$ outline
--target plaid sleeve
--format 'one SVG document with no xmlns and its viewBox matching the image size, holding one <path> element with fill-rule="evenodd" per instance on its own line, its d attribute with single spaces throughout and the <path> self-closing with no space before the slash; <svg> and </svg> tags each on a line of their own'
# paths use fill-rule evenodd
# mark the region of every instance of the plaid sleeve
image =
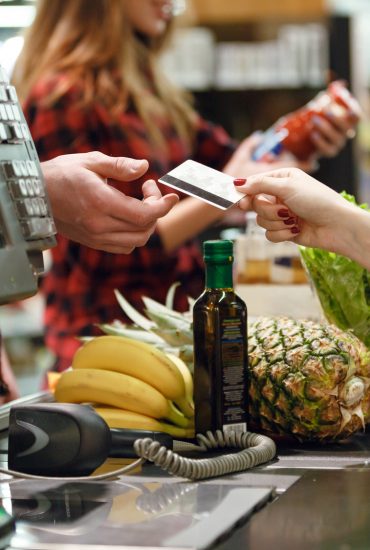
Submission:
<svg viewBox="0 0 370 550">
<path fill-rule="evenodd" d="M 221 171 L 227 163 L 237 147 L 237 142 L 233 140 L 221 126 L 216 125 L 201 118 L 198 119 L 195 147 L 193 159 L 199 162 Z"/>
<path fill-rule="evenodd" d="M 79 98 L 77 92 L 70 92 L 51 107 L 43 105 L 42 97 L 34 96 L 29 99 L 24 107 L 24 113 L 29 125 L 41 162 L 63 154 L 82 153 L 97 150 L 105 152 L 104 128 L 99 120 L 98 111 L 93 109 L 88 112 L 78 107 Z"/>
</svg>

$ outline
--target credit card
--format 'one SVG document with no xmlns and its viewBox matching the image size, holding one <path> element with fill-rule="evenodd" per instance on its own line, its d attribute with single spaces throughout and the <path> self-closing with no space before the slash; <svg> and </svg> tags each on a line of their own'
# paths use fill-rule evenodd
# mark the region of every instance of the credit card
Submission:
<svg viewBox="0 0 370 550">
<path fill-rule="evenodd" d="M 192 160 L 187 160 L 160 178 L 158 181 L 179 191 L 192 196 L 223 210 L 225 210 L 238 203 L 246 195 L 236 190 L 233 177 L 224 173 Z"/>
</svg>

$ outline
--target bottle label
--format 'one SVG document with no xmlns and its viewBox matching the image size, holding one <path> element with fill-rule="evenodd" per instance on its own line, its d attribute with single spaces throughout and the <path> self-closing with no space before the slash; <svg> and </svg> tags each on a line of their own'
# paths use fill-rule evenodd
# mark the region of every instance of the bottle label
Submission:
<svg viewBox="0 0 370 550">
<path fill-rule="evenodd" d="M 222 413 L 224 430 L 226 425 L 233 424 L 246 423 L 247 388 L 245 356 L 246 358 L 245 338 L 242 332 L 243 328 L 243 324 L 239 318 L 223 318 L 221 325 L 221 346 L 222 368 L 222 397 L 223 409 Z"/>
</svg>

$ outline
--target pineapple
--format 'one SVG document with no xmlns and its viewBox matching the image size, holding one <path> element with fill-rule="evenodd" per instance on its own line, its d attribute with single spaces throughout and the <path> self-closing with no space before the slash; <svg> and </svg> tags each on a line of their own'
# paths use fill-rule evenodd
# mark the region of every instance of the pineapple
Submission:
<svg viewBox="0 0 370 550">
<path fill-rule="evenodd" d="M 260 318 L 248 324 L 249 382 L 249 429 L 272 436 L 292 437 L 301 441 L 317 441 L 326 442 L 344 439 L 363 428 L 370 420 L 370 353 L 362 342 L 350 332 L 343 331 L 335 326 L 306 320 L 298 321 L 288 318 Z M 193 371 L 191 313 L 180 314 L 172 309 L 169 300 L 165 306 L 147 298 L 143 298 L 148 318 L 136 312 L 116 290 L 117 299 L 125 312 L 135 324 L 127 326 L 117 321 L 110 325 L 101 325 L 103 332 L 120 334 L 139 339 L 143 338 L 167 352 L 174 353 L 181 357 Z"/>
<path fill-rule="evenodd" d="M 351 333 L 343 331 L 332 325 L 321 324 L 308 321 L 297 321 L 287 318 L 261 318 L 249 324 L 248 350 L 250 379 L 249 402 L 250 427 L 265 433 L 293 436 L 302 441 L 331 441 L 345 438 L 364 427 L 365 422 L 369 420 L 370 387 L 370 355 L 363 343 Z"/>
</svg>

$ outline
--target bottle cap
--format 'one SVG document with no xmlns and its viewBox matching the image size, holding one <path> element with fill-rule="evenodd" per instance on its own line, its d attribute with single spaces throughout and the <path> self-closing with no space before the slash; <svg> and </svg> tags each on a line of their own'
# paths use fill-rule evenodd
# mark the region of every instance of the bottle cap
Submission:
<svg viewBox="0 0 370 550">
<path fill-rule="evenodd" d="M 203 242 L 203 250 L 204 258 L 205 262 L 216 263 L 229 263 L 233 262 L 233 242 L 230 240 L 211 240 Z"/>
</svg>

